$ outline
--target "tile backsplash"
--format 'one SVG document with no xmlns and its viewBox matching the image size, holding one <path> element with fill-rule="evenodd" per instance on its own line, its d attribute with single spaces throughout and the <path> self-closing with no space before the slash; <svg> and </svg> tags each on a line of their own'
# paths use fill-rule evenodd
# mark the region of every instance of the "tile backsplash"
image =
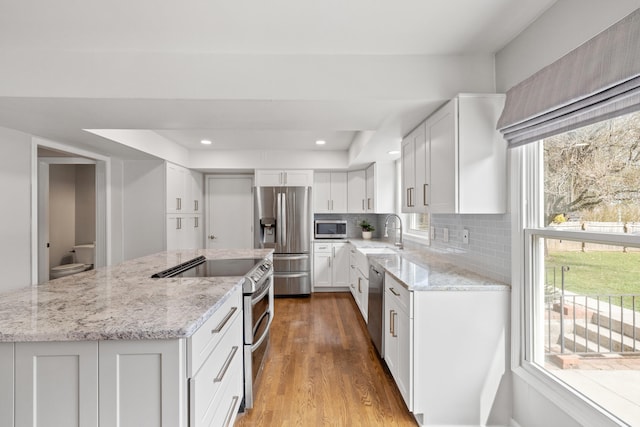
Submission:
<svg viewBox="0 0 640 427">
<path fill-rule="evenodd" d="M 509 214 L 497 214 L 493 215 L 483 214 L 467 214 L 463 215 L 433 214 L 431 218 L 431 225 L 436 231 L 436 237 L 427 245 L 405 238 L 404 242 L 407 249 L 419 250 L 428 248 L 442 253 L 452 258 L 453 261 L 462 267 L 503 283 L 510 283 L 511 249 L 511 219 Z M 382 214 L 316 214 L 314 219 L 339 219 L 348 221 L 347 232 L 349 238 L 361 238 L 361 231 L 357 224 L 364 219 L 377 227 L 373 234 L 373 239 L 382 239 L 384 232 L 384 221 L 388 215 Z M 464 244 L 462 238 L 462 233 L 464 229 L 469 230 L 469 244 Z M 449 242 L 444 242 L 444 228 L 448 228 Z M 394 241 L 395 237 L 390 230 L 389 241 Z M 402 225 L 406 228 L 405 220 Z"/>
<path fill-rule="evenodd" d="M 431 218 L 431 225 L 436 231 L 436 237 L 431 242 L 431 249 L 443 251 L 455 258 L 457 263 L 466 268 L 482 275 L 504 283 L 511 283 L 511 218 L 509 214 L 446 215 L 442 214 L 433 214 Z M 469 244 L 463 243 L 463 229 L 469 230 Z M 444 228 L 448 228 L 449 242 L 444 242 Z"/>
</svg>

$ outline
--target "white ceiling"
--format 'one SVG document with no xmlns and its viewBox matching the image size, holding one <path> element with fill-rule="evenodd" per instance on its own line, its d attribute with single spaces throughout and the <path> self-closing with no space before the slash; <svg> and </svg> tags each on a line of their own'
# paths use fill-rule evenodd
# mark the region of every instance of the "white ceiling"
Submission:
<svg viewBox="0 0 640 427">
<path fill-rule="evenodd" d="M 377 131 L 390 136 L 383 128 L 396 129 L 394 140 L 453 91 L 466 92 L 466 87 L 440 89 L 434 81 L 416 97 L 403 90 L 366 94 L 367 75 L 328 88 L 317 78 L 292 79 L 283 72 L 285 82 L 257 78 L 273 63 L 285 64 L 283 58 L 297 58 L 299 63 L 316 66 L 317 58 L 330 58 L 333 65 L 313 72 L 330 74 L 334 82 L 340 82 L 341 58 L 380 57 L 387 65 L 396 56 L 434 56 L 455 59 L 465 55 L 493 55 L 556 1 L 552 0 L 236 0 L 134 0 L 59 0 L 54 2 L 39 0 L 0 0 L 0 51 L 7 58 L 27 58 L 23 69 L 17 60 L 0 65 L 14 73 L 17 84 L 0 84 L 0 125 L 30 132 L 42 137 L 97 146 L 105 142 L 95 135 L 88 137 L 81 129 L 149 129 L 189 149 L 251 149 L 316 150 L 315 139 L 326 139 L 329 150 L 346 150 L 359 131 Z M 260 58 L 264 67 L 238 67 L 235 80 L 213 94 L 198 90 L 204 83 L 190 78 L 159 80 L 150 75 L 137 84 L 112 82 L 116 96 L 95 96 L 101 81 L 92 82 L 72 60 L 56 67 L 54 58 L 82 58 L 85 63 L 100 65 L 99 74 L 118 76 L 136 73 L 135 61 L 144 59 L 147 65 L 161 55 L 165 58 L 188 58 L 156 66 L 160 73 L 169 67 L 176 75 L 198 66 L 197 58 L 227 58 L 226 64 L 245 57 Z M 298 97 L 284 95 L 274 103 L 274 95 L 267 93 L 287 84 Z M 172 85 L 183 87 L 190 85 L 194 93 L 171 95 Z M 137 92 L 148 86 L 158 94 L 153 101 Z M 402 74 L 410 70 L 393 70 L 399 74 L 393 80 L 414 79 L 420 76 Z M 66 84 L 79 88 L 77 93 L 65 93 Z M 42 66 L 37 77 L 28 61 Z M 198 142 L 208 138 L 215 143 L 205 148 Z M 103 58 L 118 58 L 105 68 Z M 362 91 L 358 96 L 349 92 L 352 86 Z M 65 74 L 72 81 L 65 84 Z"/>
</svg>

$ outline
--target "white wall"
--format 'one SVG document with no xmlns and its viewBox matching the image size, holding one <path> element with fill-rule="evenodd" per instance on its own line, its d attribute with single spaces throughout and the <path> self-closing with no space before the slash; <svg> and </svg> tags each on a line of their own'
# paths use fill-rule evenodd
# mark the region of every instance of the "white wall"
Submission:
<svg viewBox="0 0 640 427">
<path fill-rule="evenodd" d="M 3 273 L 0 282 L 0 292 L 30 285 L 31 279 L 31 187 L 32 150 L 30 135 L 4 128 L 0 128 L 0 200 L 5 201 L 0 212 L 0 234 L 2 242 L 0 246 L 0 268 Z"/>
<path fill-rule="evenodd" d="M 165 250 L 166 216 L 166 191 L 165 162 L 160 160 L 138 161 L 124 161 L 123 176 L 123 259 L 127 260 Z"/>
<path fill-rule="evenodd" d="M 640 6 L 640 0 L 619 0 L 613 1 L 591 0 L 560 0 L 496 55 L 496 74 L 497 90 L 503 92 L 553 62 L 599 33 L 624 17 Z M 553 398 L 543 395 L 523 376 L 513 374 L 513 421 L 523 427 L 544 427 L 551 426 L 576 427 L 581 425 L 570 416 L 565 408 L 558 407 Z"/>
<path fill-rule="evenodd" d="M 496 54 L 496 86 L 498 92 L 504 92 L 544 67 L 550 64 L 593 37 L 629 14 L 640 6 L 640 0 L 617 0 L 613 1 L 593 0 L 558 0 L 555 4 L 505 47 Z"/>
<path fill-rule="evenodd" d="M 118 264 L 124 260 L 123 233 L 123 225 L 124 221 L 123 212 L 123 160 L 112 158 L 110 163 L 111 165 L 111 181 L 109 184 L 109 191 L 111 195 L 111 212 L 109 213 L 111 218 L 111 264 Z"/>
</svg>

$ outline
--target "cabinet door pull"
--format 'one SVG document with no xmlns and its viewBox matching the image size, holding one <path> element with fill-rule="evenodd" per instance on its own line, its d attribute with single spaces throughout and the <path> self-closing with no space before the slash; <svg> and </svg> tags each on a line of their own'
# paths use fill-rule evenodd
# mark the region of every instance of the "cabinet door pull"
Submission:
<svg viewBox="0 0 640 427">
<path fill-rule="evenodd" d="M 396 292 L 394 288 L 389 288 L 390 292 L 394 294 L 396 296 L 400 296 L 400 294 Z"/>
<path fill-rule="evenodd" d="M 369 210 L 373 209 L 371 207 L 371 198 L 367 198 L 367 209 Z"/>
<path fill-rule="evenodd" d="M 194 228 L 198 228 L 199 226 L 199 219 L 200 218 L 196 217 L 193 219 L 195 220 L 194 223 Z"/>
<path fill-rule="evenodd" d="M 235 412 L 234 410 L 236 406 L 239 399 L 239 396 L 233 396 L 231 405 L 227 414 L 225 418 L 224 427 L 229 427 L 233 418 L 233 416 Z"/>
<path fill-rule="evenodd" d="M 233 346 L 225 362 L 218 375 L 218 376 L 212 381 L 217 383 L 222 381 L 235 355 L 238 349 L 238 346 Z"/>
<path fill-rule="evenodd" d="M 194 210 L 197 211 L 199 210 L 199 205 L 198 200 L 194 200 Z"/>
<path fill-rule="evenodd" d="M 361 277 L 358 277 L 358 292 L 361 293 L 362 293 L 361 286 Z"/>
<path fill-rule="evenodd" d="M 180 210 L 180 198 L 176 198 L 176 210 Z"/>
<path fill-rule="evenodd" d="M 237 310 L 239 308 L 235 307 L 232 307 L 225 317 L 224 317 L 216 328 L 211 330 L 211 334 L 213 334 L 221 332 L 224 328 L 227 323 L 233 315 Z"/>
<path fill-rule="evenodd" d="M 394 327 L 394 316 L 395 310 L 390 310 L 390 331 L 391 336 L 395 336 Z"/>
<path fill-rule="evenodd" d="M 397 332 L 395 328 L 396 322 L 396 318 L 398 313 L 395 311 L 394 310 L 392 317 L 393 315 L 393 331 L 392 335 L 393 337 L 397 337 Z"/>
<path fill-rule="evenodd" d="M 424 184 L 423 187 L 423 202 L 424 206 L 429 206 L 428 199 L 428 188 L 429 184 Z"/>
</svg>

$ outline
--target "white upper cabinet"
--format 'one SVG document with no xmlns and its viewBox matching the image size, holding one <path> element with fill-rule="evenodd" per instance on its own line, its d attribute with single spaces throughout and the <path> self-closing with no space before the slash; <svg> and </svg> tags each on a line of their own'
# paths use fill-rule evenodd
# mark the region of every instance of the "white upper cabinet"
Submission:
<svg viewBox="0 0 640 427">
<path fill-rule="evenodd" d="M 425 135 L 425 123 L 423 122 L 402 140 L 402 192 L 401 196 L 402 200 L 402 212 L 424 212 L 428 206 L 429 166 L 429 150 Z"/>
<path fill-rule="evenodd" d="M 166 250 L 203 248 L 202 212 L 203 208 L 203 174 L 174 164 L 166 163 L 166 186 L 167 192 L 166 215 Z"/>
<path fill-rule="evenodd" d="M 391 213 L 395 211 L 394 205 L 395 195 L 395 162 L 375 162 L 366 169 L 366 201 L 365 205 L 367 213 Z"/>
<path fill-rule="evenodd" d="M 403 140 L 402 166 L 403 174 L 402 212 L 419 212 L 469 214 L 493 214 L 506 212 L 506 142 L 496 128 L 497 121 L 504 105 L 504 94 L 460 94 L 427 118 L 424 124 L 418 127 Z"/>
<path fill-rule="evenodd" d="M 506 185 L 507 175 L 506 162 L 507 146 L 505 140 L 496 128 L 497 121 L 504 105 L 505 95 L 497 94 L 461 94 L 446 104 L 427 120 L 427 133 L 430 143 L 431 156 L 430 211 L 434 213 L 494 213 L 506 213 Z"/>
<path fill-rule="evenodd" d="M 348 194 L 347 209 L 348 213 L 366 213 L 366 170 L 358 170 L 356 171 L 351 171 L 347 172 L 347 196 Z"/>
<path fill-rule="evenodd" d="M 313 188 L 314 198 L 314 211 L 317 213 L 347 213 L 347 172 L 316 172 L 314 175 L 314 184 Z"/>
<path fill-rule="evenodd" d="M 307 187 L 313 185 L 313 170 L 275 170 L 259 169 L 255 171 L 255 186 L 303 186 Z"/>
<path fill-rule="evenodd" d="M 171 163 L 166 163 L 166 179 L 167 199 L 166 213 L 200 213 L 202 210 L 203 186 L 203 176 L 200 172 L 192 171 L 188 169 Z"/>
</svg>

